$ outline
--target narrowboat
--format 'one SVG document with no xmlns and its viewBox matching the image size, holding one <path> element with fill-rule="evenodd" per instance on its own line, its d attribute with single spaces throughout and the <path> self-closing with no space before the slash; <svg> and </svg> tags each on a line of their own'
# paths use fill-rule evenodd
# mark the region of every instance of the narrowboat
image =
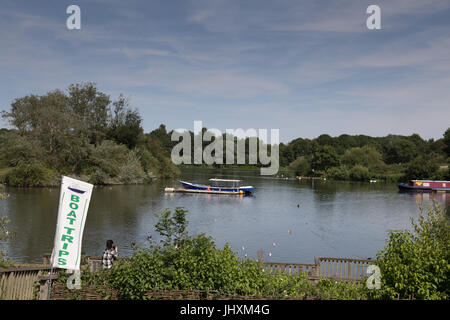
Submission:
<svg viewBox="0 0 450 320">
<path fill-rule="evenodd" d="M 446 181 L 424 180 L 410 180 L 408 184 L 403 183 L 399 183 L 397 184 L 400 190 L 403 191 L 437 191 L 450 192 L 450 181 Z"/>
<path fill-rule="evenodd" d="M 212 182 L 211 185 L 205 185 L 192 183 L 184 181 L 179 181 L 185 189 L 196 190 L 208 191 L 229 192 L 233 192 L 249 194 L 255 189 L 251 186 L 240 186 L 241 180 L 219 179 L 213 178 L 208 180 Z"/>
</svg>

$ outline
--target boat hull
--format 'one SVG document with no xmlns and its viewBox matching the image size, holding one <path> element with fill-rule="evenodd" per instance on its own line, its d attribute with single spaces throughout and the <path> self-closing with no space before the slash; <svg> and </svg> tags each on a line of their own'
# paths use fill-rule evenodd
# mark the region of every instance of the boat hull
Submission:
<svg viewBox="0 0 450 320">
<path fill-rule="evenodd" d="M 213 191 L 234 192 L 238 192 L 242 191 L 244 193 L 251 193 L 254 189 L 255 188 L 250 186 L 240 187 L 222 187 L 205 185 L 190 183 L 191 182 L 180 181 L 184 188 L 194 190 Z"/>
<path fill-rule="evenodd" d="M 435 191 L 450 192 L 450 187 L 446 187 L 428 186 L 413 186 L 406 184 L 398 183 L 397 185 L 400 191 L 411 191 L 428 192 Z"/>
</svg>

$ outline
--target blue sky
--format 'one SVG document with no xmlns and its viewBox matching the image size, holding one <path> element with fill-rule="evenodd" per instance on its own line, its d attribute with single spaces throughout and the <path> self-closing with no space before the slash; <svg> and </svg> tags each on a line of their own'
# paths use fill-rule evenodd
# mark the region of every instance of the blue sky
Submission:
<svg viewBox="0 0 450 320">
<path fill-rule="evenodd" d="M 131 106 L 138 108 L 144 119 L 144 128 L 147 133 L 163 123 L 170 129 L 184 128 L 193 130 L 193 120 L 202 120 L 204 126 L 221 130 L 239 128 L 279 128 L 281 141 L 287 142 L 297 137 L 312 138 L 324 133 L 336 136 L 345 133 L 378 136 L 419 133 L 424 138 L 439 138 L 450 125 L 450 0 L 342 0 L 312 1 L 254 0 L 138 1 L 95 0 L 83 1 L 44 0 L 38 1 L 2 0 L 0 12 L 0 110 L 8 109 L 14 99 L 29 94 L 44 94 L 50 90 L 67 88 L 69 84 L 84 81 L 97 82 L 98 88 L 116 99 L 121 92 L 130 99 Z M 380 5 L 382 30 L 367 30 L 366 25 L 366 8 L 372 4 Z M 80 5 L 82 30 L 66 29 L 66 8 L 72 4 Z"/>
</svg>

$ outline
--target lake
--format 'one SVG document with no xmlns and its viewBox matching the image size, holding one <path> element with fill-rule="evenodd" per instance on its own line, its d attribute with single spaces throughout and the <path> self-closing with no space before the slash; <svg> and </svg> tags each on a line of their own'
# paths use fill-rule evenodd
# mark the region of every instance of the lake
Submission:
<svg viewBox="0 0 450 320">
<path fill-rule="evenodd" d="M 154 230 L 155 215 L 166 208 L 173 209 L 179 206 L 187 208 L 188 230 L 190 234 L 204 233 L 213 237 L 220 248 L 227 242 L 240 257 L 257 258 L 257 250 L 264 249 L 264 260 L 278 262 L 314 263 L 314 256 L 360 258 L 375 258 L 377 252 L 384 247 L 388 229 L 411 229 L 410 217 L 416 219 L 419 214 L 418 204 L 423 203 L 425 207 L 434 199 L 444 207 L 450 208 L 450 194 L 412 193 L 399 193 L 395 184 L 338 182 L 330 181 L 290 180 L 260 176 L 257 170 L 244 170 L 183 169 L 180 179 L 196 182 L 205 183 L 212 177 L 244 180 L 244 184 L 256 187 L 252 196 L 235 196 L 192 194 L 165 194 L 164 187 L 179 187 L 177 180 L 161 180 L 148 185 L 114 186 L 98 187 L 94 189 L 87 217 L 83 241 L 84 252 L 89 255 L 101 255 L 107 239 L 114 240 L 122 257 L 132 255 L 131 242 L 144 247 L 148 245 L 147 236 L 152 235 L 154 241 L 160 240 Z M 11 221 L 10 228 L 16 230 L 17 236 L 4 247 L 15 263 L 41 263 L 43 254 L 51 252 L 56 224 L 60 188 L 6 188 L 6 192 L 11 195 L 7 200 L 0 202 L 0 216 L 7 215 Z"/>
</svg>

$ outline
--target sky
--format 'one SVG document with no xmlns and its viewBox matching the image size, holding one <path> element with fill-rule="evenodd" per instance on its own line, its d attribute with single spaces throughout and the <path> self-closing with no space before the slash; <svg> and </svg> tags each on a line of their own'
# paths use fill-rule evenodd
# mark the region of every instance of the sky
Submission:
<svg viewBox="0 0 450 320">
<path fill-rule="evenodd" d="M 440 139 L 450 124 L 450 0 L 314 0 L 305 1 L 267 0 L 160 0 L 88 0 L 84 1 L 46 0 L 34 1 L 2 0 L 0 11 L 0 110 L 8 110 L 13 100 L 29 94 L 42 95 L 54 89 L 65 90 L 72 83 L 95 82 L 99 89 L 115 99 L 122 93 L 129 98 L 130 105 L 142 114 L 145 133 L 164 123 L 169 130 L 182 128 L 192 130 L 196 119 L 203 122 L 204 127 L 220 129 L 279 129 L 280 141 L 287 142 L 298 137 L 313 138 L 320 135 L 361 134 L 376 136 L 392 134 L 409 135 L 417 133 L 426 139 Z M 68 30 L 66 8 L 73 3 L 81 8 L 81 30 Z M 378 5 L 381 10 L 381 30 L 369 30 L 366 25 L 368 5 Z"/>
</svg>

